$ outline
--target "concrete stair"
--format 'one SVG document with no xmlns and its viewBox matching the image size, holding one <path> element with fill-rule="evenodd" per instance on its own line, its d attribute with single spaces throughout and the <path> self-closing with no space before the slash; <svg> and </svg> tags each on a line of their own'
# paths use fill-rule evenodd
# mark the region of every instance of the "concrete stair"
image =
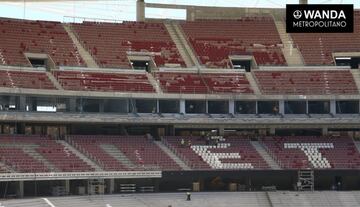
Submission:
<svg viewBox="0 0 360 207">
<path fill-rule="evenodd" d="M 360 141 L 354 141 L 354 143 L 359 153 L 360 153 Z"/>
<path fill-rule="evenodd" d="M 187 67 L 192 67 L 196 66 L 196 67 L 200 66 L 200 65 L 192 49 L 189 45 L 187 40 L 179 25 L 179 24 L 174 21 L 169 22 L 165 23 L 165 27 L 167 28 L 168 32 L 170 35 L 175 44 Z"/>
<path fill-rule="evenodd" d="M 53 75 L 51 72 L 46 72 L 46 74 L 50 80 L 58 90 L 64 90 L 62 86 L 61 85 Z"/>
<path fill-rule="evenodd" d="M 76 149 L 73 146 L 66 142 L 62 140 L 57 140 L 56 142 L 62 145 L 68 149 L 74 154 L 90 166 L 97 171 L 103 171 L 103 169 L 94 162 L 87 157 Z"/>
<path fill-rule="evenodd" d="M 46 159 L 39 153 L 35 150 L 36 149 L 31 147 L 27 147 L 22 149 L 24 150 L 23 151 L 27 154 L 32 157 L 36 160 L 42 163 L 49 169 L 50 169 L 50 171 L 54 172 L 61 171 L 57 168 L 51 163 Z"/>
<path fill-rule="evenodd" d="M 245 75 L 247 79 L 248 80 L 251 87 L 254 92 L 254 94 L 259 95 L 261 94 L 261 92 L 259 88 L 255 78 L 253 74 L 253 73 L 246 72 Z"/>
<path fill-rule="evenodd" d="M 304 66 L 304 64 L 302 56 L 299 50 L 295 47 L 293 47 L 293 41 L 291 37 L 286 31 L 286 29 L 283 21 L 279 20 L 275 21 L 275 23 L 276 26 L 282 42 L 284 46 L 282 49 L 284 56 L 289 67 L 290 66 Z"/>
<path fill-rule="evenodd" d="M 350 71 L 352 74 L 357 87 L 359 92 L 360 92 L 360 70 L 350 70 Z"/>
<path fill-rule="evenodd" d="M 92 68 L 99 68 L 99 67 L 89 52 L 86 50 L 78 39 L 76 35 L 72 29 L 71 29 L 70 25 L 63 24 L 63 26 L 65 30 L 68 34 L 70 38 L 71 38 L 77 49 L 80 55 L 84 61 L 86 63 L 87 67 Z"/>
<path fill-rule="evenodd" d="M 281 169 L 281 168 L 277 162 L 273 159 L 258 141 L 251 141 L 252 146 L 256 149 L 256 150 L 262 157 L 271 168 L 271 169 L 275 169 L 277 170 Z"/>
<path fill-rule="evenodd" d="M 162 89 L 158 81 L 156 81 L 156 80 L 152 74 L 148 73 L 146 73 L 146 75 L 149 81 L 154 88 L 157 94 L 158 93 L 163 93 Z"/>
<path fill-rule="evenodd" d="M 132 163 L 132 161 L 127 158 L 116 146 L 109 144 L 101 144 L 100 147 L 107 153 L 113 157 L 121 163 L 125 165 L 127 168 L 131 169 L 135 169 L 136 167 L 136 165 Z"/>
<path fill-rule="evenodd" d="M 181 170 L 190 170 L 192 169 L 188 166 L 187 166 L 185 162 L 184 162 L 175 154 L 160 141 L 154 141 L 155 144 L 164 152 L 176 163 L 183 169 Z"/>
</svg>

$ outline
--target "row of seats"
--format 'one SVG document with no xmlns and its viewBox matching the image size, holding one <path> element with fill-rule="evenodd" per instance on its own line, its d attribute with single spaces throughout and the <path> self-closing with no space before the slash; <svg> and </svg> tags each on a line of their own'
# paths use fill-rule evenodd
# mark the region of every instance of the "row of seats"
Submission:
<svg viewBox="0 0 360 207">
<path fill-rule="evenodd" d="M 184 22 L 180 25 L 188 38 L 189 42 L 197 55 L 201 63 L 211 68 L 231 68 L 231 65 L 229 57 L 231 55 L 253 55 L 258 65 L 286 65 L 286 62 L 281 50 L 282 43 L 274 22 L 271 17 L 247 17 L 236 20 L 199 20 L 192 22 Z"/>
<path fill-rule="evenodd" d="M 107 91 L 130 92 L 156 92 L 145 74 L 137 74 L 109 73 L 90 72 L 72 71 L 57 71 L 59 70 L 53 72 L 54 75 L 65 90 L 82 91 Z"/>
<path fill-rule="evenodd" d="M 265 137 L 261 139 L 265 147 L 275 160 L 284 168 L 290 169 L 311 168 L 318 168 L 316 169 L 328 168 L 345 169 L 354 168 L 358 169 L 360 166 L 360 155 L 352 139 L 345 137 L 329 137 L 307 136 L 283 137 L 273 136 L 271 137 Z"/>
<path fill-rule="evenodd" d="M 55 87 L 45 72 L 38 72 L 32 71 L 34 72 L 27 71 L 5 70 L 0 70 L 0 87 L 20 88 L 41 89 L 56 89 Z"/>
<path fill-rule="evenodd" d="M 249 139 L 236 137 L 229 137 L 220 141 L 216 144 L 209 144 L 203 137 L 164 137 L 163 141 L 169 148 L 186 162 L 192 169 L 216 169 L 220 170 L 231 169 L 266 169 L 270 167 L 267 164 L 252 145 Z M 183 146 L 181 143 L 182 139 L 186 142 Z"/>
<path fill-rule="evenodd" d="M 78 149 L 89 156 L 101 166 L 104 170 L 180 170 L 181 168 L 164 152 L 155 144 L 153 140 L 150 140 L 143 136 L 87 136 L 70 136 L 69 138 L 71 143 Z"/>
<path fill-rule="evenodd" d="M 299 48 L 304 60 L 307 65 L 334 65 L 333 54 L 331 53 L 338 52 L 360 52 L 360 11 L 354 11 L 354 33 L 307 33 L 306 35 L 299 33 L 292 33 L 291 36 L 294 41 L 295 47 Z"/>
<path fill-rule="evenodd" d="M 259 71 L 252 71 L 256 79 L 260 89 L 263 94 L 274 94 L 278 95 L 287 94 L 310 95 L 322 95 L 333 94 L 337 95 L 346 94 L 358 94 L 358 90 L 354 78 L 349 70 L 329 70 L 295 71 L 266 71 L 263 70 Z"/>
<path fill-rule="evenodd" d="M 132 52 L 144 52 L 152 56 L 157 66 L 164 66 L 167 64 L 176 64 L 180 66 L 186 66 L 180 55 L 176 47 L 163 23 L 126 22 L 120 23 L 99 23 L 85 22 L 81 24 L 72 24 L 72 27 L 76 32 L 80 40 L 101 67 L 116 68 L 131 68 L 130 63 L 127 57 L 127 53 Z"/>
<path fill-rule="evenodd" d="M 249 82 L 246 77 L 244 73 L 231 73 L 216 74 L 206 73 L 202 74 L 194 73 L 184 73 L 162 72 L 155 73 L 155 77 L 159 82 L 163 90 L 164 91 L 170 93 L 230 93 L 249 94 L 253 93 Z"/>
<path fill-rule="evenodd" d="M 47 54 L 54 62 L 58 66 L 86 66 L 77 49 L 60 22 L 33 21 L 1 18 L 0 21 L 0 65 L 32 66 L 31 64 L 27 59 L 24 53 L 36 53 Z"/>
</svg>

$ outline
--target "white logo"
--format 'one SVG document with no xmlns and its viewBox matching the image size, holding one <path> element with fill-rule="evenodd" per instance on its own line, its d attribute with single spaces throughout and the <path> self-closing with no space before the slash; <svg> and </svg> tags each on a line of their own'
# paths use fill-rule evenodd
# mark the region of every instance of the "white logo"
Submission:
<svg viewBox="0 0 360 207">
<path fill-rule="evenodd" d="M 295 19 L 300 19 L 302 16 L 302 12 L 299 10 L 295 10 L 297 11 L 294 11 L 293 15 Z"/>
</svg>

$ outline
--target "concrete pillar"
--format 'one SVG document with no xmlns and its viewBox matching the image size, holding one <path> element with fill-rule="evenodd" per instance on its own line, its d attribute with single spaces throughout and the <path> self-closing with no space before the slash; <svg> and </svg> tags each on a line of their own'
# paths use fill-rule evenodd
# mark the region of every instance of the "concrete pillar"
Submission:
<svg viewBox="0 0 360 207">
<path fill-rule="evenodd" d="M 228 110 L 230 114 L 235 114 L 235 101 L 233 100 L 229 100 L 229 110 Z"/>
<path fill-rule="evenodd" d="M 274 127 L 271 127 L 270 130 L 270 135 L 275 135 L 275 131 L 276 131 Z"/>
<path fill-rule="evenodd" d="M 180 100 L 180 113 L 186 114 L 185 100 Z"/>
<path fill-rule="evenodd" d="M 219 134 L 220 136 L 224 136 L 224 127 L 222 126 L 220 126 L 218 130 L 219 130 Z"/>
<path fill-rule="evenodd" d="M 327 127 L 323 127 L 322 130 L 322 135 L 324 136 L 328 135 L 328 128 Z"/>
<path fill-rule="evenodd" d="M 70 112 L 76 112 L 76 98 L 70 98 L 69 103 L 69 108 Z"/>
<path fill-rule="evenodd" d="M 24 96 L 20 96 L 19 99 L 19 110 L 21 111 L 25 111 L 26 109 L 26 97 Z"/>
<path fill-rule="evenodd" d="M 115 190 L 115 183 L 114 179 L 110 179 L 109 182 L 109 194 L 113 194 Z"/>
<path fill-rule="evenodd" d="M 299 0 L 299 4 L 308 4 L 308 0 Z"/>
<path fill-rule="evenodd" d="M 103 100 L 100 100 L 99 105 L 99 112 L 102 113 L 104 112 L 104 106 L 105 104 Z"/>
<path fill-rule="evenodd" d="M 18 186 L 17 197 L 19 198 L 23 198 L 24 196 L 24 181 L 20 181 L 18 182 Z"/>
<path fill-rule="evenodd" d="M 285 114 L 285 101 L 283 100 L 279 100 L 279 113 L 281 114 Z"/>
<path fill-rule="evenodd" d="M 257 115 L 259 110 L 258 109 L 258 101 L 256 101 L 256 113 Z"/>
<path fill-rule="evenodd" d="M 65 180 L 64 184 L 66 185 L 64 186 L 65 188 L 66 195 L 69 195 L 70 193 L 70 180 Z"/>
<path fill-rule="evenodd" d="M 330 100 L 330 113 L 331 113 L 335 115 L 336 113 L 336 100 Z"/>
<path fill-rule="evenodd" d="M 160 103 L 159 105 L 160 100 L 157 100 L 156 103 L 156 112 L 154 113 L 160 113 Z"/>
<path fill-rule="evenodd" d="M 136 3 L 137 9 L 137 19 L 135 20 L 143 22 L 145 21 L 145 1 L 143 0 L 137 0 L 137 5 Z"/>
</svg>

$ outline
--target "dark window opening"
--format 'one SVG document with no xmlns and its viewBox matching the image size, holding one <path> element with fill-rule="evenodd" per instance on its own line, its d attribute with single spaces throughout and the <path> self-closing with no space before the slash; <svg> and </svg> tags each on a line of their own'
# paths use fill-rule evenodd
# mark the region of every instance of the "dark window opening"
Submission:
<svg viewBox="0 0 360 207">
<path fill-rule="evenodd" d="M 233 68 L 236 69 L 243 69 L 247 72 L 250 72 L 251 70 L 251 60 L 231 60 L 232 62 Z"/>
<path fill-rule="evenodd" d="M 150 100 L 138 99 L 136 100 L 135 101 L 135 108 L 133 112 L 140 113 L 157 113 L 157 101 L 155 100 Z"/>
<path fill-rule="evenodd" d="M 83 112 L 89 112 L 93 113 L 96 112 L 100 112 L 100 110 L 101 100 L 95 99 L 78 99 L 77 101 L 78 111 Z"/>
<path fill-rule="evenodd" d="M 322 130 L 320 129 L 275 129 L 275 135 L 280 136 L 318 136 L 322 135 Z"/>
<path fill-rule="evenodd" d="M 329 114 L 330 112 L 330 101 L 309 101 L 308 104 L 308 113 L 311 114 Z"/>
<path fill-rule="evenodd" d="M 278 114 L 279 112 L 279 102 L 277 101 L 258 101 L 258 113 L 261 114 Z"/>
<path fill-rule="evenodd" d="M 128 107 L 127 100 L 117 100 L 113 99 L 115 100 L 104 100 L 104 112 L 113 113 L 127 113 L 129 112 Z"/>
<path fill-rule="evenodd" d="M 341 114 L 358 114 L 359 112 L 359 101 L 337 101 L 336 104 L 336 113 Z"/>
<path fill-rule="evenodd" d="M 148 72 L 150 72 L 150 65 L 149 61 L 141 61 L 133 60 L 132 59 L 131 64 L 133 68 L 133 69 L 138 70 L 144 70 Z"/>
<path fill-rule="evenodd" d="M 179 101 L 175 100 L 160 100 L 159 103 L 159 109 L 160 113 L 179 113 L 180 111 L 179 105 Z"/>
<path fill-rule="evenodd" d="M 285 101 L 285 114 L 306 114 L 306 101 Z"/>
<path fill-rule="evenodd" d="M 358 69 L 360 65 L 360 57 L 335 57 L 335 61 L 337 66 L 349 66 L 353 69 Z"/>
<path fill-rule="evenodd" d="M 235 113 L 240 114 L 256 114 L 256 101 L 236 101 L 235 104 Z"/>
<path fill-rule="evenodd" d="M 37 67 L 42 67 L 47 68 L 47 59 L 35 58 L 28 58 L 32 66 L 36 68 Z"/>
<path fill-rule="evenodd" d="M 189 114 L 202 114 L 206 113 L 206 102 L 204 101 L 187 100 L 186 100 L 185 103 L 185 112 Z"/>
<path fill-rule="evenodd" d="M 228 101 L 208 101 L 208 113 L 211 114 L 228 114 L 229 112 L 229 108 Z"/>
</svg>

